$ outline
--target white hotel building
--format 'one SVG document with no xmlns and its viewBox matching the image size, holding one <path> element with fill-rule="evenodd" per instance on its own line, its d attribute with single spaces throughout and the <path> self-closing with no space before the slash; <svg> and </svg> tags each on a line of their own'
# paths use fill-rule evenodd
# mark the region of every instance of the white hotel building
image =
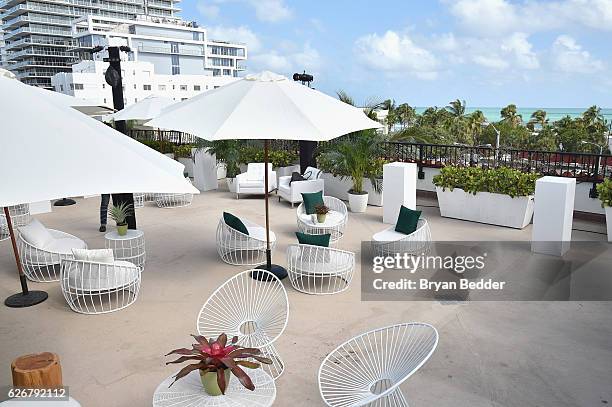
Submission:
<svg viewBox="0 0 612 407">
<path fill-rule="evenodd" d="M 75 48 L 83 61 L 72 66 L 72 71 L 55 74 L 51 80 L 54 90 L 112 107 L 112 90 L 105 82 L 104 74 L 109 64 L 102 60 L 108 55 L 106 51 L 91 55 L 92 46 L 128 46 L 132 51 L 128 53 L 122 52 L 122 74 L 124 89 L 124 103 L 128 105 L 154 94 L 180 101 L 206 90 L 212 89 L 235 80 L 240 72 L 244 70 L 247 53 L 246 45 L 229 43 L 208 38 L 207 30 L 181 20 L 162 20 L 146 17 L 129 20 L 108 17 L 88 16 L 75 21 L 72 27 L 74 37 L 79 45 Z"/>
</svg>

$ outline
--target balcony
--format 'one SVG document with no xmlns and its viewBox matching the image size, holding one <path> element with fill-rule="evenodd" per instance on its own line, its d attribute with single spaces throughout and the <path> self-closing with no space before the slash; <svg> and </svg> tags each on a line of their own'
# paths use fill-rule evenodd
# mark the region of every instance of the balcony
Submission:
<svg viewBox="0 0 612 407">
<path fill-rule="evenodd" d="M 69 48 L 77 47 L 78 43 L 72 40 L 59 40 L 52 37 L 46 38 L 37 38 L 32 36 L 23 38 L 5 45 L 5 50 L 17 49 L 25 47 L 32 45 L 38 45 L 58 47 Z"/>
<path fill-rule="evenodd" d="M 9 53 L 7 53 L 7 60 L 16 60 L 26 56 L 51 56 L 61 58 L 69 58 L 73 59 L 79 56 L 77 53 L 64 51 L 52 50 L 43 50 L 35 48 L 27 48 L 20 51 Z"/>
<path fill-rule="evenodd" d="M 46 28 L 42 26 L 31 26 L 29 27 L 22 27 L 12 31 L 4 33 L 4 39 L 7 40 L 11 38 L 18 37 L 23 35 L 34 34 L 38 34 L 59 36 L 72 37 L 72 34 L 70 30 L 66 30 L 50 28 Z"/>
<path fill-rule="evenodd" d="M 174 52 L 171 49 L 170 45 L 166 46 L 157 46 L 143 45 L 139 45 L 137 49 L 139 52 L 150 53 L 173 54 L 195 56 L 203 56 L 204 54 L 203 49 L 187 49 L 183 47 L 179 47 L 179 49 Z"/>
</svg>

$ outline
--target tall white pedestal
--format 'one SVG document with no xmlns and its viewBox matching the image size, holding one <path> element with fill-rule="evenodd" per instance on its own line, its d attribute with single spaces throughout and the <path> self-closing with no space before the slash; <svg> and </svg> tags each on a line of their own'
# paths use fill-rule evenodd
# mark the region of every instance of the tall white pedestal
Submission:
<svg viewBox="0 0 612 407">
<path fill-rule="evenodd" d="M 217 171 L 217 166 L 216 157 L 208 153 L 207 151 L 201 149 L 195 152 L 194 157 L 193 176 L 194 174 L 194 186 L 201 191 L 206 191 L 216 189 L 218 188 Z"/>
<path fill-rule="evenodd" d="M 416 209 L 417 164 L 413 163 L 404 163 L 396 162 L 383 165 L 383 223 L 396 224 L 401 205 L 411 209 Z"/>
<path fill-rule="evenodd" d="M 573 178 L 545 176 L 536 181 L 535 204 L 532 233 L 532 251 L 538 253 L 561 256 L 570 248 L 572 229 L 576 182 Z"/>
</svg>

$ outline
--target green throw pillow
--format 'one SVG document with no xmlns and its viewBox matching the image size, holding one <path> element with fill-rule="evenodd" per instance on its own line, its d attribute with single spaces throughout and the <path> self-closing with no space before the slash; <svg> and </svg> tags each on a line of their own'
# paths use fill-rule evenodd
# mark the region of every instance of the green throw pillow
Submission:
<svg viewBox="0 0 612 407">
<path fill-rule="evenodd" d="M 225 212 L 223 212 L 223 218 L 226 225 L 233 229 L 234 229 L 244 234 L 249 235 L 248 229 L 246 227 L 242 221 L 237 217 L 229 213 Z"/>
<path fill-rule="evenodd" d="M 318 192 L 310 193 L 301 193 L 306 214 L 310 215 L 316 213 L 314 208 L 318 205 L 324 205 L 323 194 L 323 190 Z"/>
<path fill-rule="evenodd" d="M 329 245 L 331 234 L 326 234 L 316 235 L 308 234 L 300 232 L 295 232 L 299 243 L 302 244 L 313 245 L 325 247 L 329 247 Z"/>
<path fill-rule="evenodd" d="M 395 231 L 406 234 L 412 234 L 417 228 L 418 221 L 422 212 L 420 211 L 412 210 L 402 205 L 401 207 L 396 225 Z"/>
</svg>

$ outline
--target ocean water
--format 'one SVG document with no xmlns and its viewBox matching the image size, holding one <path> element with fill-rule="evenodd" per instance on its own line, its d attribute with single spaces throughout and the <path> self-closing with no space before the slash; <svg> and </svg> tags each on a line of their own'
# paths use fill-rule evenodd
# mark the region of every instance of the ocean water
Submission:
<svg viewBox="0 0 612 407">
<path fill-rule="evenodd" d="M 547 117 L 551 123 L 569 115 L 572 118 L 581 117 L 583 112 L 589 107 L 581 108 L 543 108 L 518 108 L 517 111 L 522 117 L 524 122 L 530 121 L 531 114 L 535 111 L 540 109 L 547 112 Z M 500 112 L 503 107 L 466 107 L 466 114 L 469 114 L 477 110 L 481 110 L 487 119 L 487 120 L 495 122 L 501 120 Z M 612 122 L 612 108 L 602 108 L 601 111 L 605 119 Z M 418 107 L 414 109 L 420 114 L 427 108 L 425 107 Z"/>
</svg>

